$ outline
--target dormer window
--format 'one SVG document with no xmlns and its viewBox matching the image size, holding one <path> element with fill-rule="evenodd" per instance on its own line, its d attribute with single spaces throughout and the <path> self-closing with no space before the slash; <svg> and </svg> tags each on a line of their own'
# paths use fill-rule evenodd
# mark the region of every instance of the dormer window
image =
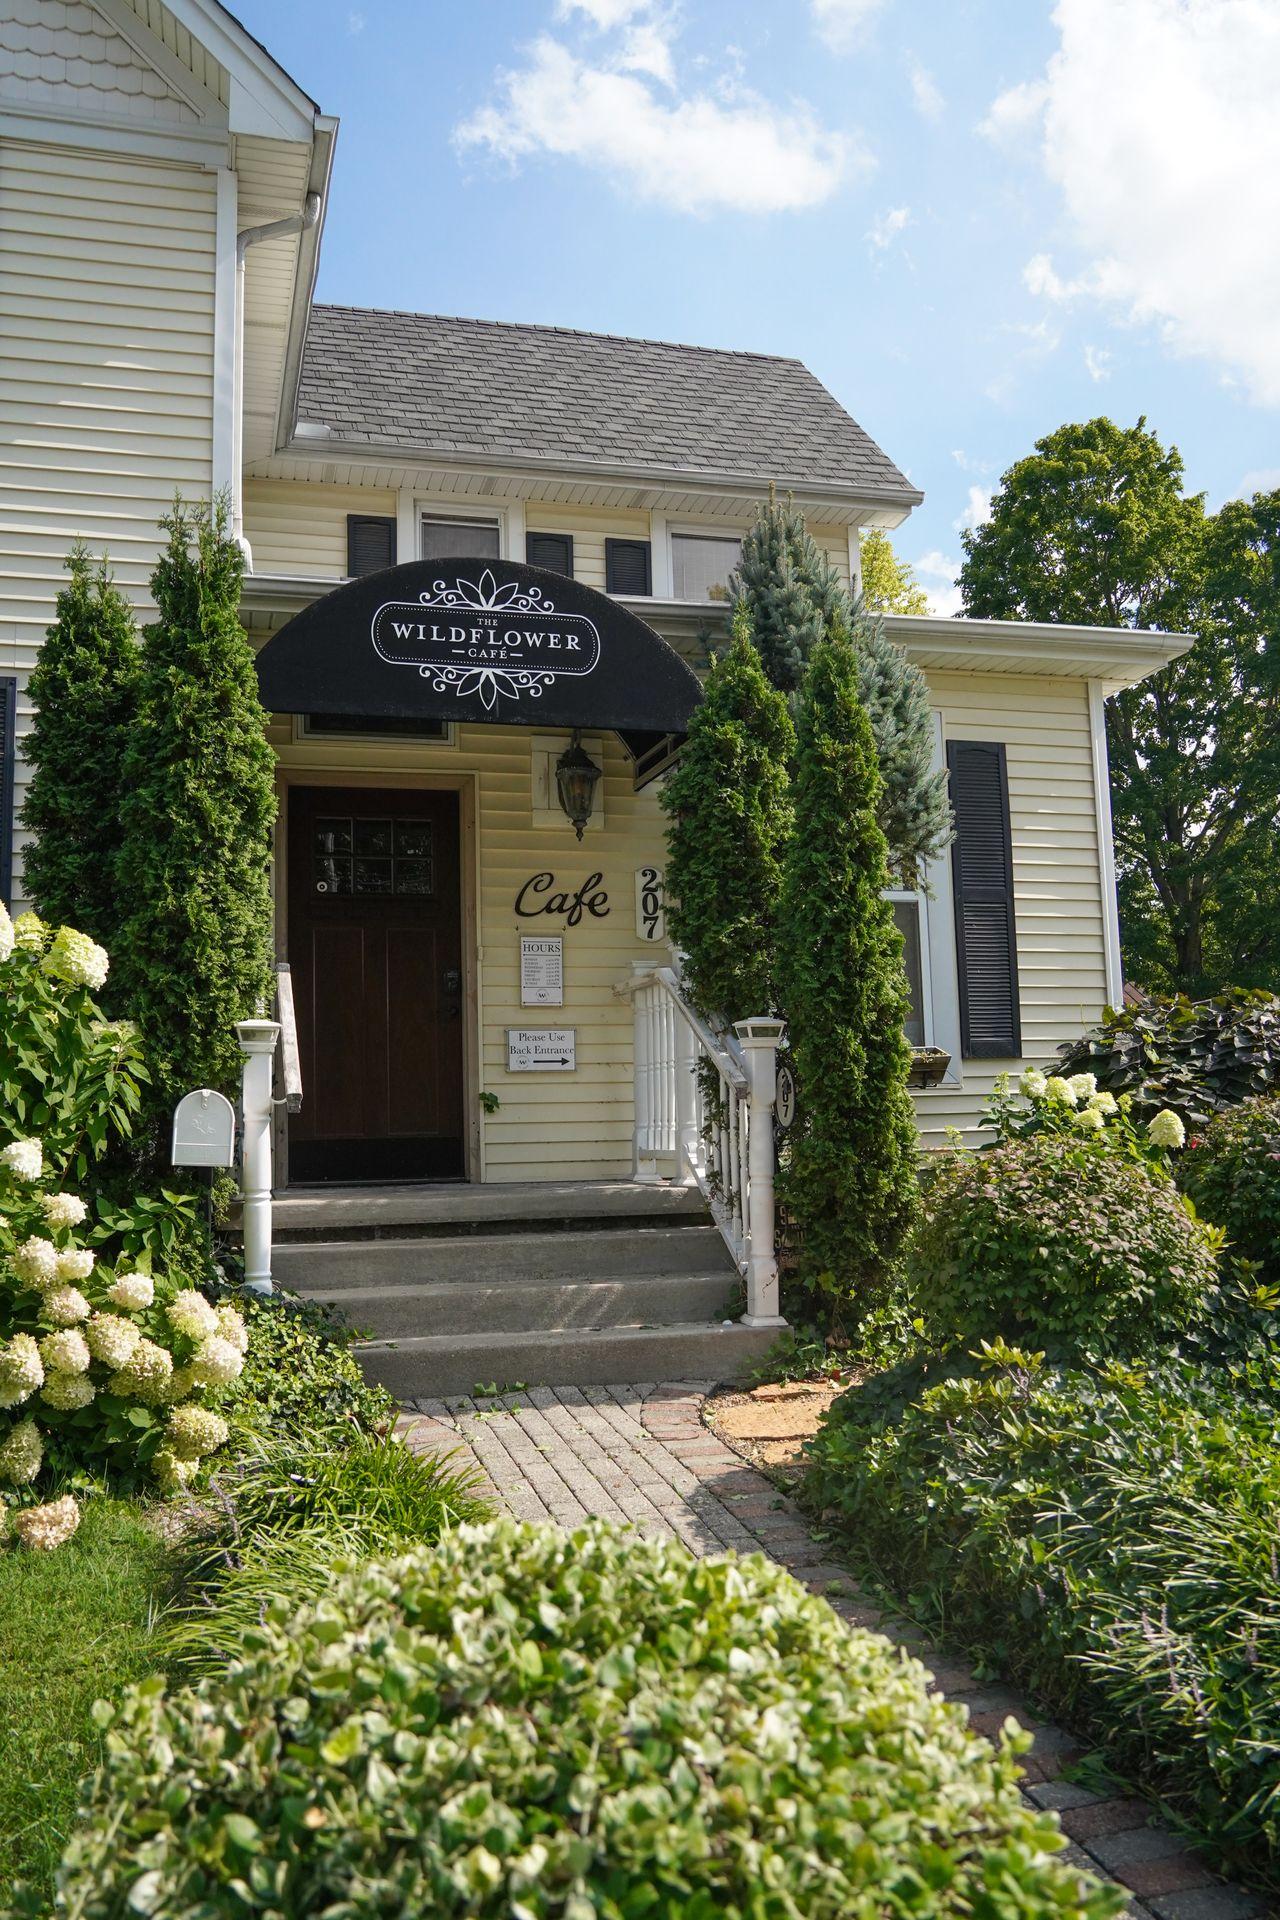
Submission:
<svg viewBox="0 0 1280 1920">
<path fill-rule="evenodd" d="M 737 536 L 672 533 L 671 540 L 673 594 L 677 600 L 701 602 L 726 603 L 730 597 L 729 578 L 739 564 L 741 555 L 741 538 Z"/>
</svg>

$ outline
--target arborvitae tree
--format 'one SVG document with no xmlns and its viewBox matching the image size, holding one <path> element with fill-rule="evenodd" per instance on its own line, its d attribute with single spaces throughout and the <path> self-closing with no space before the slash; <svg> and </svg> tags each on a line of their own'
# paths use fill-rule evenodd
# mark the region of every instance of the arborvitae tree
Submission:
<svg viewBox="0 0 1280 1920">
<path fill-rule="evenodd" d="M 818 548 L 793 502 L 780 503 L 772 493 L 743 542 L 742 559 L 733 584 L 735 606 L 745 610 L 766 671 L 774 685 L 794 700 L 807 663 L 820 639 L 841 630 L 855 641 L 861 694 L 871 722 L 883 783 L 880 817 L 895 874 L 913 885 L 924 862 L 942 852 L 952 839 L 945 772 L 934 767 L 934 726 L 925 679 L 860 602 L 854 604 L 825 554 Z"/>
<path fill-rule="evenodd" d="M 728 1022 L 770 1012 L 776 1004 L 773 965 L 782 853 L 790 825 L 787 764 L 794 750 L 794 734 L 785 699 L 768 684 L 742 609 L 737 609 L 730 648 L 713 665 L 680 762 L 666 784 L 662 802 L 670 817 L 666 879 L 672 937 L 685 954 L 685 978 L 694 1005 L 707 1018 Z"/>
<path fill-rule="evenodd" d="M 885 891 L 889 883 L 886 842 L 877 820 L 882 790 L 869 718 L 860 698 L 857 654 L 848 634 L 838 627 L 812 656 L 800 709 L 792 834 L 785 861 L 779 920 L 777 972 L 799 1087 L 799 1107 L 779 1188 L 803 1242 L 798 1277 L 809 1290 L 852 1302 L 859 1315 L 884 1295 L 916 1203 L 917 1130 L 906 1085 L 911 1055 L 903 1030 L 909 1001 L 900 938 Z"/>
<path fill-rule="evenodd" d="M 143 1028 L 161 1109 L 193 1086 L 232 1089 L 241 1067 L 234 1022 L 254 1015 L 272 990 L 272 921 L 268 870 L 275 813 L 274 766 L 250 646 L 237 618 L 244 559 L 227 532 L 224 504 L 188 506 L 179 500 L 163 524 L 169 540 L 150 582 L 159 620 L 147 630 L 138 717 L 126 759 L 122 842 L 116 881 L 128 911 L 114 955 L 128 1008 Z"/>
<path fill-rule="evenodd" d="M 112 580 L 105 560 L 94 566 L 83 543 L 75 544 L 65 563 L 70 578 L 57 597 L 56 615 L 29 681 L 29 696 L 36 712 L 24 749 L 34 768 L 23 811 L 23 825 L 32 838 L 24 854 L 25 888 L 42 917 L 53 924 L 71 924 L 114 952 L 122 908 L 115 880 L 124 756 L 136 714 L 141 658 L 132 611 Z"/>
</svg>

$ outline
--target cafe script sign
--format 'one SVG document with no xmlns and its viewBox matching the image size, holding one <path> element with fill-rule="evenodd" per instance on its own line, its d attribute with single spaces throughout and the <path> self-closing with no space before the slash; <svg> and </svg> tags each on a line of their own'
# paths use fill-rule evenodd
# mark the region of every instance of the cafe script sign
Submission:
<svg viewBox="0 0 1280 1920">
<path fill-rule="evenodd" d="M 301 610 L 268 639 L 256 657 L 260 694 L 269 712 L 376 718 L 465 720 L 555 728 L 615 729 L 635 754 L 670 736 L 683 737 L 702 693 L 696 676 L 670 645 L 627 605 L 564 575 L 513 560 L 463 558 L 413 562 L 342 583 Z"/>
</svg>

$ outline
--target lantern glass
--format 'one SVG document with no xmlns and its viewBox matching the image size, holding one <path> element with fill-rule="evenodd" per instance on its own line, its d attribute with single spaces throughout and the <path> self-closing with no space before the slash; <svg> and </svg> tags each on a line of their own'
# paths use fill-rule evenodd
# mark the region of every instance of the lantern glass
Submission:
<svg viewBox="0 0 1280 1920">
<path fill-rule="evenodd" d="M 580 744 L 579 732 L 575 729 L 570 746 L 555 764 L 556 783 L 560 803 L 580 842 L 593 810 L 595 789 L 602 776 L 602 769 L 593 761 Z"/>
</svg>

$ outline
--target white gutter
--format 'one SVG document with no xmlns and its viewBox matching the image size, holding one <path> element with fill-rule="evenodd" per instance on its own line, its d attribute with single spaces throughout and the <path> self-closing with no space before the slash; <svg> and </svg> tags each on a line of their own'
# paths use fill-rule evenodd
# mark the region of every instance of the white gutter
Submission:
<svg viewBox="0 0 1280 1920">
<path fill-rule="evenodd" d="M 244 333 L 246 258 L 250 247 L 265 241 L 301 233 L 315 227 L 319 220 L 322 205 L 319 193 L 308 192 L 301 212 L 239 231 L 236 242 L 235 337 L 233 375 L 232 476 L 232 536 L 244 553 L 248 567 L 252 570 L 252 557 L 243 529 L 243 417 L 244 395 Z"/>
</svg>

